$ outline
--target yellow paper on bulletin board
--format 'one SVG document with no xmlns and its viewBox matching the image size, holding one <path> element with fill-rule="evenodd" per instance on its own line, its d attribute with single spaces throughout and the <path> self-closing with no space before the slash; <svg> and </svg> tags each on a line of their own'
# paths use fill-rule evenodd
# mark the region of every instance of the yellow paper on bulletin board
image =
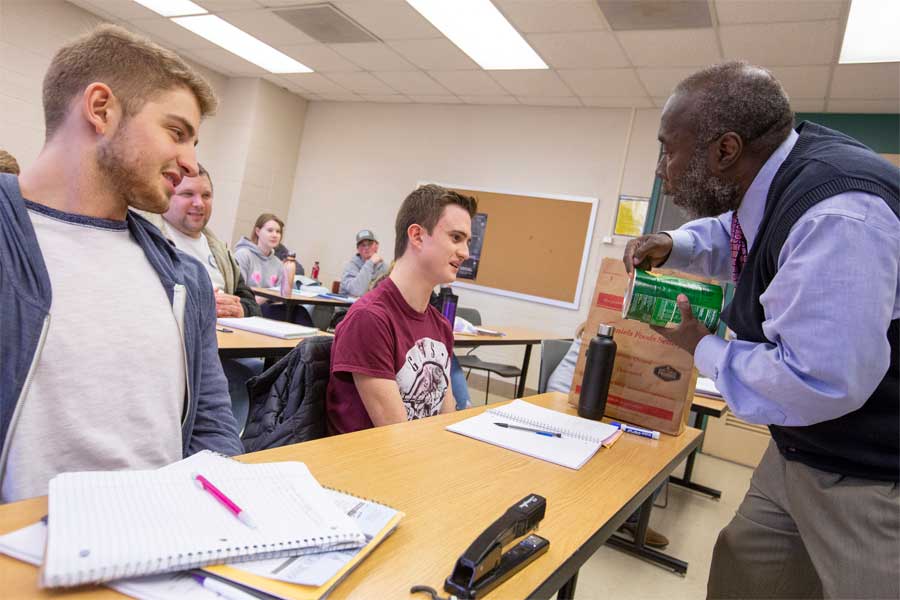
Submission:
<svg viewBox="0 0 900 600">
<path fill-rule="evenodd" d="M 649 198 L 629 196 L 622 195 L 619 198 L 614 234 L 618 235 L 636 237 L 642 235 L 646 219 L 649 203 Z"/>
</svg>

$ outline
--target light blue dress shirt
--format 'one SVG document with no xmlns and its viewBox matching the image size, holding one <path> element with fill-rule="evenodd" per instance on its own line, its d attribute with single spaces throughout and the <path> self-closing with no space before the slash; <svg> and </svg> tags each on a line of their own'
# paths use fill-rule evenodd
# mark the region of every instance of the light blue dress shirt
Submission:
<svg viewBox="0 0 900 600">
<path fill-rule="evenodd" d="M 761 327 L 770 344 L 738 340 L 726 341 L 712 334 L 703 338 L 695 350 L 695 363 L 701 374 L 712 379 L 736 416 L 751 423 L 803 426 L 836 418 L 862 407 L 884 376 L 889 364 L 890 347 L 886 334 L 890 321 L 900 317 L 900 223 L 884 200 L 862 192 L 847 192 L 826 199 L 812 207 L 794 224 L 779 254 L 777 274 L 759 299 L 766 319 Z M 665 267 L 731 282 L 730 232 L 731 212 L 716 217 L 694 220 L 669 233 L 674 247 Z M 772 179 L 800 136 L 793 131 L 760 169 L 737 211 L 750 252 L 756 239 Z"/>
</svg>

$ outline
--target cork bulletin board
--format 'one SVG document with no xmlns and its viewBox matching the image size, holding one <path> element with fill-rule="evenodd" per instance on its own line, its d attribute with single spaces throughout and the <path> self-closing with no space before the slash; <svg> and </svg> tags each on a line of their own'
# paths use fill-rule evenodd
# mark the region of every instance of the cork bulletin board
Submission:
<svg viewBox="0 0 900 600">
<path fill-rule="evenodd" d="M 487 214 L 487 223 L 477 274 L 475 280 L 457 280 L 453 287 L 478 290 L 577 310 L 590 249 L 598 200 L 594 198 L 481 189 L 462 185 L 438 183 L 443 186 L 478 198 L 478 212 Z"/>
</svg>

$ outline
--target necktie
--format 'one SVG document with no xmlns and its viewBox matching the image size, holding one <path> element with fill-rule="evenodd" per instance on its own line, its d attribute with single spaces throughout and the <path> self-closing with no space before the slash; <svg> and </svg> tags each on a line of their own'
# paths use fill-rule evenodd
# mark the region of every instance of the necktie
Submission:
<svg viewBox="0 0 900 600">
<path fill-rule="evenodd" d="M 732 216 L 730 246 L 731 254 L 732 279 L 736 285 L 747 258 L 747 249 L 746 240 L 738 218 L 736 210 Z"/>
</svg>

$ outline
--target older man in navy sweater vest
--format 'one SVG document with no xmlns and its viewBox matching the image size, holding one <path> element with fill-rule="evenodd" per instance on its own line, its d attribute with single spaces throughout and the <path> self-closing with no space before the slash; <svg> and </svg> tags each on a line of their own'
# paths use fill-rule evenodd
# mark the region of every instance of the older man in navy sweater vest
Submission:
<svg viewBox="0 0 900 600">
<path fill-rule="evenodd" d="M 853 138 L 809 122 L 795 128 L 787 95 L 768 71 L 738 61 L 712 66 L 683 80 L 665 105 L 658 134 L 664 150 L 657 171 L 673 201 L 697 219 L 674 231 L 645 236 L 629 243 L 624 256 L 626 268 L 664 266 L 733 282 L 737 289 L 722 318 L 737 336 L 729 342 L 710 334 L 693 316 L 686 296 L 678 299 L 683 325 L 659 332 L 694 355 L 699 372 L 714 379 L 733 412 L 746 421 L 768 425 L 774 439 L 753 476 L 748 493 L 731 523 L 718 536 L 711 567 L 707 594 L 713 598 L 813 597 L 854 598 L 898 597 L 900 574 L 900 365 L 900 231 L 897 169 Z"/>
</svg>

